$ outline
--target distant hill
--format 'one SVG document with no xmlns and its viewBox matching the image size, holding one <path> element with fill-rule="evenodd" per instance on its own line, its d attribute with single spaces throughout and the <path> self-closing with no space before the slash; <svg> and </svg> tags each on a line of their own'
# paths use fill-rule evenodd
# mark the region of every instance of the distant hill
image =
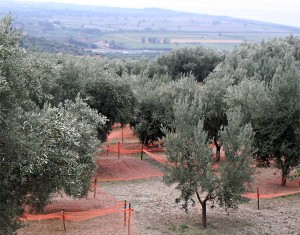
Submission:
<svg viewBox="0 0 300 235">
<path fill-rule="evenodd" d="M 18 27 L 23 28 L 24 33 L 34 38 L 45 38 L 52 46 L 34 46 L 37 48 L 48 51 L 49 48 L 53 47 L 52 42 L 58 44 L 61 49 L 63 45 L 80 48 L 79 51 L 88 50 L 99 53 L 116 52 L 127 53 L 128 51 L 143 50 L 167 51 L 184 46 L 194 46 L 201 45 L 223 50 L 229 50 L 243 41 L 254 43 L 260 42 L 264 39 L 268 39 L 274 37 L 287 36 L 292 34 L 296 36 L 300 36 L 300 28 L 257 21 L 221 16 L 215 16 L 191 13 L 187 13 L 154 8 L 138 9 L 117 8 L 94 6 L 84 6 L 67 4 L 18 2 L 10 0 L 1 0 L 0 5 L 0 14 L 4 15 L 10 12 L 16 17 L 15 24 Z M 42 40 L 35 39 L 35 44 Z M 77 52 L 73 48 L 71 51 Z"/>
</svg>

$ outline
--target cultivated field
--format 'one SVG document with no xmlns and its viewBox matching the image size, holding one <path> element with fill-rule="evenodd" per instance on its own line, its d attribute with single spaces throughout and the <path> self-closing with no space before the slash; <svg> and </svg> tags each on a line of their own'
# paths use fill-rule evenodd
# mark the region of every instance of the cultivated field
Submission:
<svg viewBox="0 0 300 235">
<path fill-rule="evenodd" d="M 230 50 L 242 42 L 256 43 L 275 37 L 281 37 L 288 36 L 292 34 L 296 36 L 300 34 L 299 28 L 273 24 L 265 22 L 254 21 L 221 16 L 214 16 L 190 13 L 179 12 L 160 9 L 129 9 L 87 6 L 66 5 L 50 3 L 30 4 L 32 3 L 17 3 L 11 4 L 9 1 L 0 2 L 0 13 L 4 14 L 10 12 L 16 15 L 16 25 L 24 29 L 25 34 L 36 37 L 42 37 L 48 40 L 52 40 L 86 49 L 96 49 L 90 46 L 100 41 L 105 41 L 110 45 L 111 51 L 119 49 L 136 50 L 134 49 L 165 50 L 175 49 L 179 47 L 192 47 L 199 45 L 224 50 Z"/>
</svg>

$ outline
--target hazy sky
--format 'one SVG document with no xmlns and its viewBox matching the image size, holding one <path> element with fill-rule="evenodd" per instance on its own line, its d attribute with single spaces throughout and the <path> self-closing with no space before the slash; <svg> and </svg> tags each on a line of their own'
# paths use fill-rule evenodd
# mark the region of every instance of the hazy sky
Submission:
<svg viewBox="0 0 300 235">
<path fill-rule="evenodd" d="M 218 15 L 223 15 L 264 21 L 296 26 L 300 27 L 300 0 L 27 0 L 25 1 L 55 2 L 81 4 L 107 6 L 137 8 L 155 7 L 160 8 L 199 13 Z"/>
</svg>

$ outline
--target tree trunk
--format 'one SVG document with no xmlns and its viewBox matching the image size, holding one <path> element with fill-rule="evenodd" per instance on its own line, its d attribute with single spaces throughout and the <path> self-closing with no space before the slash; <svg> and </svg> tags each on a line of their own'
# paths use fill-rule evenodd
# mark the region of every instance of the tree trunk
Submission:
<svg viewBox="0 0 300 235">
<path fill-rule="evenodd" d="M 282 174 L 281 185 L 282 186 L 286 186 L 286 176 L 285 178 Z"/>
<path fill-rule="evenodd" d="M 206 201 L 205 200 L 201 203 L 202 209 L 202 224 L 205 229 L 207 225 L 206 207 Z"/>
<path fill-rule="evenodd" d="M 286 186 L 286 182 L 288 177 L 290 173 L 290 171 L 289 164 L 288 166 L 284 157 L 282 161 L 281 159 L 281 170 L 282 174 L 281 179 L 281 186 Z"/>
<path fill-rule="evenodd" d="M 208 195 L 206 196 L 204 200 L 201 200 L 199 193 L 196 190 L 196 193 L 198 200 L 200 203 L 202 207 L 202 224 L 205 229 L 207 224 L 206 222 L 207 220 L 206 213 L 206 202 L 208 199 Z"/>
<path fill-rule="evenodd" d="M 286 186 L 286 183 L 288 174 L 285 174 L 287 173 L 282 171 L 281 184 L 281 186 Z"/>
<path fill-rule="evenodd" d="M 216 147 L 216 162 L 219 162 L 220 160 L 220 156 L 221 144 L 216 140 L 218 139 L 214 138 L 214 142 Z"/>
</svg>

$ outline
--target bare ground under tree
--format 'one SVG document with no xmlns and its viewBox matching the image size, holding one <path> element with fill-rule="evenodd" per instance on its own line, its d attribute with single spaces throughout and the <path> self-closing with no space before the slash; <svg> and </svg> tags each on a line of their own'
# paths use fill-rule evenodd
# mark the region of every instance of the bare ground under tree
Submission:
<svg viewBox="0 0 300 235">
<path fill-rule="evenodd" d="M 100 187 L 106 192 L 119 200 L 126 200 L 132 203 L 134 209 L 135 219 L 135 223 L 138 228 L 139 234 L 148 235 L 173 234 L 300 234 L 300 194 L 269 199 L 261 199 L 260 204 L 260 210 L 257 210 L 257 200 L 254 199 L 247 203 L 241 205 L 237 211 L 230 210 L 228 213 L 223 210 L 208 203 L 208 214 L 207 228 L 203 229 L 201 223 L 201 209 L 199 203 L 194 207 L 191 206 L 189 212 L 185 213 L 175 202 L 175 198 L 179 195 L 179 191 L 176 190 L 174 186 L 168 187 L 163 183 L 162 177 L 153 177 L 155 178 L 126 181 L 122 181 L 100 182 Z M 19 230 L 18 235 L 50 234 L 48 235 L 60 234 L 116 234 L 115 231 L 109 229 L 109 225 L 104 229 L 101 217 L 81 222 L 67 222 L 68 229 L 66 233 L 62 231 L 61 221 L 55 220 L 51 220 L 28 222 L 29 226 L 23 229 Z M 273 184 L 269 190 L 280 190 L 280 185 Z M 270 168 L 267 175 L 272 173 Z"/>
</svg>

